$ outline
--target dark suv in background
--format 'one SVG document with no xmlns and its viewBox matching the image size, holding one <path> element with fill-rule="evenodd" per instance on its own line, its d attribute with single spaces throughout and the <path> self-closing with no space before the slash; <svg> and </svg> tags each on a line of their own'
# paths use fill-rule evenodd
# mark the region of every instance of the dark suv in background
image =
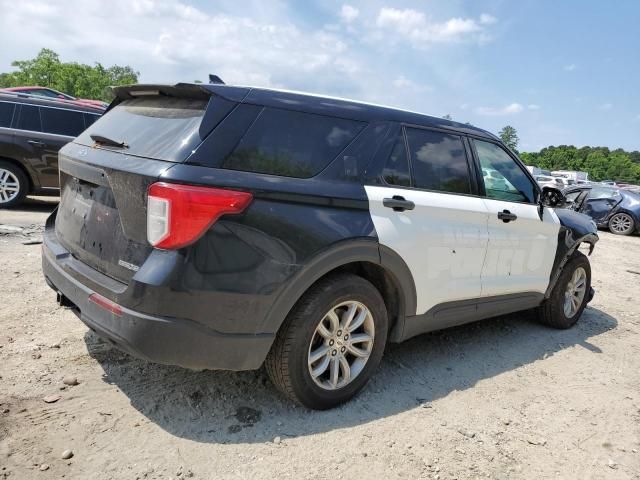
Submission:
<svg viewBox="0 0 640 480">
<path fill-rule="evenodd" d="M 286 395 L 311 408 L 329 408 L 349 399 L 363 387 L 380 362 L 387 342 L 399 342 L 425 332 L 521 310 L 534 308 L 542 322 L 559 329 L 575 325 L 593 294 L 589 261 L 577 248 L 583 241 L 593 246 L 598 239 L 596 225 L 586 216 L 563 208 L 556 211 L 542 204 L 540 188 L 518 158 L 495 136 L 478 128 L 420 114 L 340 99 L 267 89 L 217 85 L 178 84 L 173 86 L 141 85 L 115 88 L 116 98 L 105 115 L 60 151 L 61 201 L 47 221 L 43 247 L 43 271 L 60 304 L 72 308 L 91 329 L 128 352 L 153 361 L 196 369 L 257 369 L 264 363 L 271 379 Z"/>
<path fill-rule="evenodd" d="M 21 93 L 0 92 L 0 208 L 10 207 L 19 204 L 27 194 L 57 194 L 59 190 L 58 161 L 58 152 L 61 147 L 72 140 L 96 120 L 105 111 L 101 108 L 80 105 Z"/>
</svg>

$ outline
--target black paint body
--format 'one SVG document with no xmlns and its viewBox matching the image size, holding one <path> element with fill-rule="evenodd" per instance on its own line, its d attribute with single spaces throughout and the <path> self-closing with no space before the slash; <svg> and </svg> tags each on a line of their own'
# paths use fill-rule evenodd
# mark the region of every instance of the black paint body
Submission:
<svg viewBox="0 0 640 480">
<path fill-rule="evenodd" d="M 157 362 L 196 368 L 248 369 L 260 367 L 283 320 L 299 298 L 318 279 L 337 268 L 364 273 L 384 295 L 392 324 L 391 341 L 401 341 L 416 333 L 405 329 L 405 318 L 416 315 L 416 290 L 408 266 L 394 251 L 379 245 L 363 184 L 377 184 L 386 158 L 402 122 L 496 140 L 494 136 L 477 128 L 437 118 L 375 106 L 306 95 L 219 85 L 179 85 L 171 87 L 152 87 L 169 96 L 212 96 L 198 132 L 202 143 L 181 163 L 136 158 L 118 150 L 84 144 L 81 138 L 63 148 L 60 154 L 61 205 L 48 221 L 44 242 L 43 271 L 50 285 L 60 293 L 63 301 L 73 306 L 85 323 L 129 352 Z M 366 122 L 366 127 L 318 174 L 310 178 L 294 178 L 224 169 L 221 164 L 265 106 L 334 116 Z M 242 214 L 223 216 L 195 243 L 179 250 L 165 251 L 151 248 L 146 239 L 146 198 L 148 186 L 157 181 L 228 188 L 251 192 L 254 200 Z M 92 291 L 124 307 L 121 316 L 108 312 L 87 300 Z M 115 89 L 118 97 L 109 108 L 130 97 L 131 91 L 149 89 L 149 85 Z M 482 315 L 503 310 L 485 306 Z"/>
</svg>

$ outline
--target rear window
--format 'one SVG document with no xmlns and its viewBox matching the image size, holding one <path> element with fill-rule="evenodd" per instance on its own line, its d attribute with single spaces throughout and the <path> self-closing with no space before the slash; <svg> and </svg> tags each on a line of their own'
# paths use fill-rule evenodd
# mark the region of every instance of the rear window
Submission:
<svg viewBox="0 0 640 480">
<path fill-rule="evenodd" d="M 0 102 L 0 127 L 10 127 L 15 107 L 15 103 L 4 102 Z"/>
<path fill-rule="evenodd" d="M 163 97 L 156 96 L 126 100 L 102 116 L 78 137 L 77 142 L 89 146 L 95 144 L 89 135 L 94 134 L 127 144 L 127 149 L 115 149 L 127 154 L 175 162 L 184 161 L 192 151 L 201 141 L 198 130 L 207 105 L 207 100 Z"/>
<path fill-rule="evenodd" d="M 309 178 L 320 172 L 355 138 L 365 125 L 365 123 L 339 118 L 265 107 L 258 117 L 232 152 L 223 162 L 223 168 L 301 178 Z"/>
<path fill-rule="evenodd" d="M 83 113 L 78 111 L 66 110 L 55 108 L 41 107 L 40 111 L 43 131 L 47 133 L 76 137 L 85 129 Z"/>
<path fill-rule="evenodd" d="M 590 199 L 616 198 L 620 198 L 621 194 L 617 190 L 610 188 L 595 187 L 590 190 L 588 197 Z"/>
<path fill-rule="evenodd" d="M 434 131 L 408 128 L 406 129 L 415 187 L 429 190 L 467 194 L 471 193 L 469 169 L 464 148 L 461 137 Z"/>
</svg>

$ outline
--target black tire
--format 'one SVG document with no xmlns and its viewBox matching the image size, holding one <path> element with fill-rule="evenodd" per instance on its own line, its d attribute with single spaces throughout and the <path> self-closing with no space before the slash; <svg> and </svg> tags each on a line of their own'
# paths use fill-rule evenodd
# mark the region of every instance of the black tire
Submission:
<svg viewBox="0 0 640 480">
<path fill-rule="evenodd" d="M 323 410 L 337 406 L 349 400 L 363 388 L 381 361 L 386 343 L 388 328 L 387 312 L 380 292 L 368 281 L 361 277 L 351 274 L 335 274 L 322 279 L 310 288 L 296 304 L 282 325 L 265 363 L 267 373 L 276 387 L 293 400 L 311 409 Z M 316 328 L 328 312 L 336 306 L 348 301 L 358 301 L 369 309 L 375 327 L 373 344 L 369 358 L 359 374 L 349 383 L 334 390 L 326 390 L 317 385 L 309 372 L 308 361 L 309 350 Z"/>
<path fill-rule="evenodd" d="M 635 224 L 634 220 L 632 216 L 624 212 L 620 212 L 613 215 L 610 219 L 608 223 L 608 227 L 610 232 L 617 235 L 631 235 L 635 230 Z"/>
<path fill-rule="evenodd" d="M 6 208 L 13 207 L 21 203 L 24 199 L 28 192 L 29 186 L 28 179 L 22 169 L 12 163 L 5 160 L 0 160 L 0 174 L 2 170 L 9 172 L 18 182 L 18 193 L 10 200 L 4 202 L 0 194 L 0 208 Z"/>
<path fill-rule="evenodd" d="M 573 326 L 579 319 L 588 303 L 591 285 L 591 272 L 589 260 L 583 253 L 576 251 L 568 261 L 565 266 L 549 298 L 537 310 L 539 321 L 544 324 L 557 329 L 567 329 Z M 583 268 L 586 273 L 585 295 L 576 313 L 569 317 L 565 314 L 564 307 L 566 289 L 574 273 L 579 268 Z"/>
</svg>

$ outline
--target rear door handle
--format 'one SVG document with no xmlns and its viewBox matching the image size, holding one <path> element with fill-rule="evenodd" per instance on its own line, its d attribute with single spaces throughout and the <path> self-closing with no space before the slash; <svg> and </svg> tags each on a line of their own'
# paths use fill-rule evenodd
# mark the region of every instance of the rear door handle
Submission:
<svg viewBox="0 0 640 480">
<path fill-rule="evenodd" d="M 407 210 L 414 210 L 415 206 L 414 202 L 407 200 L 401 196 L 395 195 L 391 198 L 383 198 L 383 205 L 386 207 L 391 208 L 395 211 L 400 212 Z"/>
<path fill-rule="evenodd" d="M 502 220 L 505 224 L 511 221 L 515 221 L 517 219 L 517 215 L 512 213 L 508 210 L 504 209 L 502 212 L 498 212 L 497 217 L 498 215 L 498 219 Z"/>
<path fill-rule="evenodd" d="M 45 146 L 45 143 L 41 141 L 37 140 L 27 140 L 27 144 L 28 143 L 35 146 L 41 146 L 39 147 Z"/>
</svg>

